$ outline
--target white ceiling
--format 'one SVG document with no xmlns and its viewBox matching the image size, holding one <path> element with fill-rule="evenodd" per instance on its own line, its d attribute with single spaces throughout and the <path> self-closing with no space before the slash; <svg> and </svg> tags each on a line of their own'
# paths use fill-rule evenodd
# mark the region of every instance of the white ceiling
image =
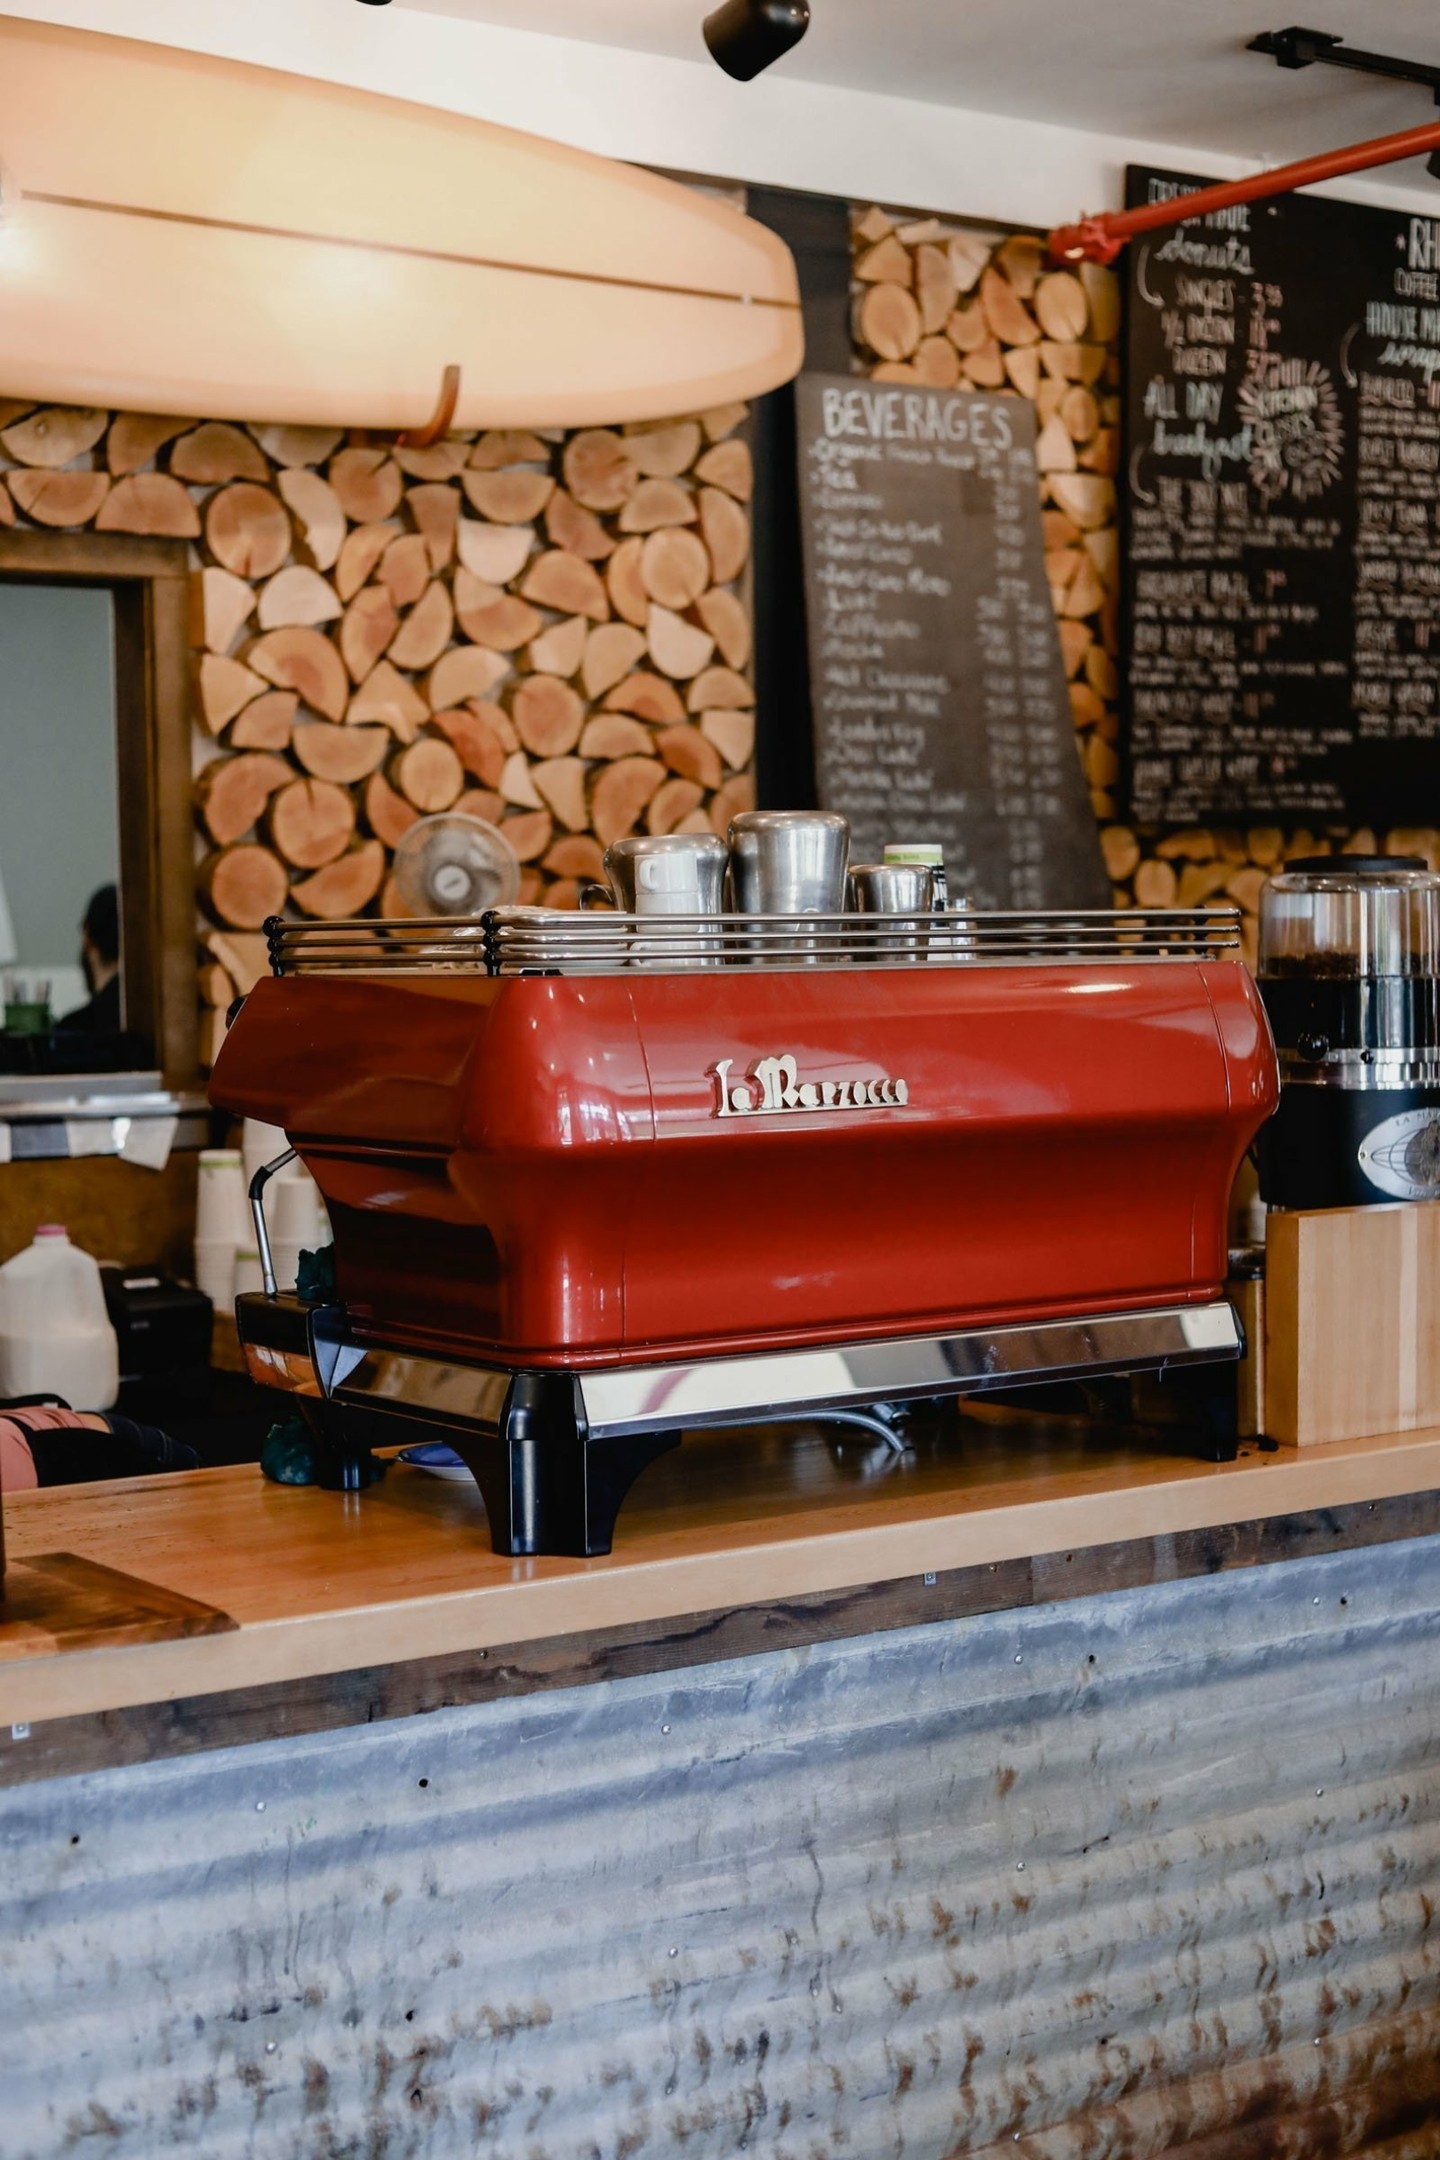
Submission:
<svg viewBox="0 0 1440 2160">
<path fill-rule="evenodd" d="M 1078 128 L 1206 148 L 1269 162 L 1416 125 L 1436 116 L 1423 87 L 1375 82 L 1320 65 L 1293 74 L 1244 49 L 1252 35 L 1299 20 L 1307 27 L 1344 35 L 1351 43 L 1440 65 L 1440 3 L 1414 0 L 812 0 L 813 22 L 803 44 L 774 70 L 792 77 Z M 714 0 L 400 0 L 409 9 L 677 57 L 705 60 L 699 22 Z"/>
</svg>

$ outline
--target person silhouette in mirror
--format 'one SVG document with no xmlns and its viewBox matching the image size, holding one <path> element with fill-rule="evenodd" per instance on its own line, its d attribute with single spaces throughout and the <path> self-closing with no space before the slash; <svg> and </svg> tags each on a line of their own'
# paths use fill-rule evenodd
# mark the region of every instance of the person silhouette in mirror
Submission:
<svg viewBox="0 0 1440 2160">
<path fill-rule="evenodd" d="M 117 887 L 113 883 L 100 887 L 89 900 L 81 927 L 81 965 L 91 993 L 88 1003 L 63 1016 L 56 1025 L 59 1032 L 102 1034 L 118 1034 L 121 1030 L 120 934 Z"/>
</svg>

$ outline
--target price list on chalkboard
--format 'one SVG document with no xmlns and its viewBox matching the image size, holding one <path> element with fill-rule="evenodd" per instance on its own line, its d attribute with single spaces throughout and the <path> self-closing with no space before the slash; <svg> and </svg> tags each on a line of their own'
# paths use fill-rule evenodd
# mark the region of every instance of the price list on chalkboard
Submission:
<svg viewBox="0 0 1440 2160">
<path fill-rule="evenodd" d="M 797 385 L 807 619 L 819 800 L 852 821 L 851 861 L 877 861 L 886 842 L 929 841 L 944 845 L 950 892 L 985 910 L 1108 905 L 1109 893 L 1078 755 L 1044 563 L 1035 465 L 1033 408 L 1022 398 L 858 382 L 854 377 L 810 375 Z"/>
<path fill-rule="evenodd" d="M 1131 811 L 1137 818 L 1167 821 L 1260 816 L 1386 823 L 1433 815 L 1440 788 L 1440 715 L 1435 684 L 1440 648 L 1440 221 L 1293 195 L 1191 220 L 1131 244 L 1128 281 L 1125 490 L 1126 743 Z M 1207 183 L 1193 176 L 1130 170 L 1130 203 L 1172 199 Z"/>
</svg>

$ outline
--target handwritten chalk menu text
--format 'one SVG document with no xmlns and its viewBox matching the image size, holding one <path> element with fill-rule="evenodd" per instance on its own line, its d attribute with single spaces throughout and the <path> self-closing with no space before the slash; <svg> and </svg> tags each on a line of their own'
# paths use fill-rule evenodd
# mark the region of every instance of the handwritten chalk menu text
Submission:
<svg viewBox="0 0 1440 2160">
<path fill-rule="evenodd" d="M 1110 896 L 1079 760 L 1044 565 L 1035 459 L 1034 409 L 1021 398 L 874 384 L 843 376 L 808 375 L 797 386 L 807 618 L 819 801 L 851 818 L 853 862 L 878 861 L 886 842 L 933 841 L 944 845 L 950 893 L 986 910 L 1108 905 Z"/>
<path fill-rule="evenodd" d="M 1137 819 L 1171 822 L 1262 816 L 1383 824 L 1433 821 L 1440 786 L 1440 221 L 1300 195 L 1243 206 L 1148 236 L 1129 247 L 1125 414 L 1126 740 L 1130 809 Z M 1132 205 L 1175 198 L 1207 183 L 1193 177 L 1131 168 L 1126 195 Z"/>
</svg>

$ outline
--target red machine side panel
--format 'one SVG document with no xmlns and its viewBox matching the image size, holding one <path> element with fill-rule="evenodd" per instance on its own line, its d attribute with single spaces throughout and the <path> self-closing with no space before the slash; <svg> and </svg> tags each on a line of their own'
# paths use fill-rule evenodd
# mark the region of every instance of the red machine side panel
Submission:
<svg viewBox="0 0 1440 2160">
<path fill-rule="evenodd" d="M 435 975 L 408 977 L 338 975 L 261 980 L 249 994 L 223 1045 L 211 1079 L 210 1098 L 220 1108 L 283 1126 L 291 1136 L 371 1146 L 449 1151 L 458 1136 L 464 1068 L 486 1026 L 500 985 L 482 976 Z"/>
<path fill-rule="evenodd" d="M 626 983 L 495 982 L 480 975 L 302 976 L 258 984 L 226 1039 L 210 1088 L 217 1106 L 284 1126 L 318 1181 L 334 1226 L 338 1287 L 360 1331 L 464 1353 L 542 1362 L 569 1343 L 612 1358 L 623 1348 L 623 1256 L 635 1193 L 631 1151 L 654 1138 L 647 1079 Z"/>
</svg>

